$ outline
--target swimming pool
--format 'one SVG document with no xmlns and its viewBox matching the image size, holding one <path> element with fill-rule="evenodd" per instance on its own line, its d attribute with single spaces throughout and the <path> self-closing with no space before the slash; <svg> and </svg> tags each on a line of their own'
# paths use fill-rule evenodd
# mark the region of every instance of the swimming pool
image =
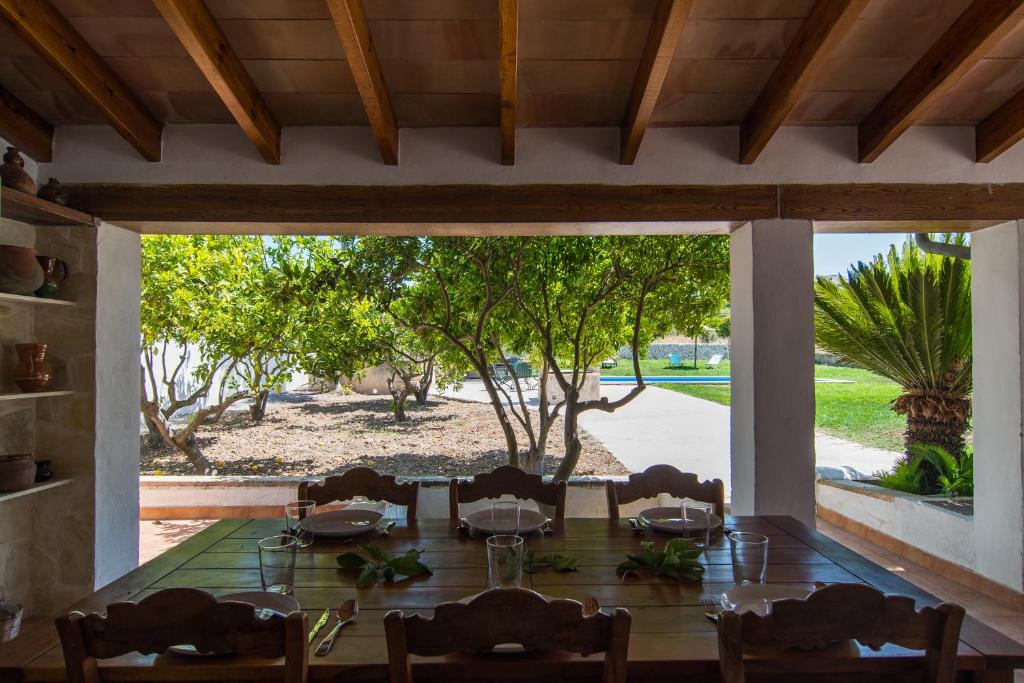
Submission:
<svg viewBox="0 0 1024 683">
<path fill-rule="evenodd" d="M 730 384 L 730 376 L 673 375 L 675 376 L 644 376 L 645 383 L 681 383 L 704 384 Z M 607 384 L 636 384 L 636 376 L 602 376 L 599 382 Z"/>
</svg>

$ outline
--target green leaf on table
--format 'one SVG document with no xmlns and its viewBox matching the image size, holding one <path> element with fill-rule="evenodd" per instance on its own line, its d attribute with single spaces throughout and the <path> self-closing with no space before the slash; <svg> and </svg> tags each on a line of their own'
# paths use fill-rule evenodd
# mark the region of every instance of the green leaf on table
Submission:
<svg viewBox="0 0 1024 683">
<path fill-rule="evenodd" d="M 578 570 L 578 562 L 576 558 L 555 554 L 546 554 L 534 559 L 535 563 L 548 566 L 557 571 L 561 572 Z"/>
<path fill-rule="evenodd" d="M 337 556 L 337 563 L 342 570 L 357 571 L 356 588 L 365 588 L 380 580 L 391 582 L 416 576 L 432 574 L 432 570 L 419 561 L 423 551 L 414 549 L 408 550 L 402 557 L 385 552 L 375 545 L 368 544 L 360 547 L 370 555 L 370 560 L 355 553 L 347 553 Z"/>
<path fill-rule="evenodd" d="M 351 570 L 360 570 L 367 562 L 367 560 L 355 553 L 349 552 L 337 556 L 336 560 L 338 564 L 342 569 Z"/>
<path fill-rule="evenodd" d="M 421 555 L 421 551 L 413 549 L 408 551 L 403 555 L 390 560 L 389 565 L 399 574 L 408 577 L 413 577 L 425 574 L 432 575 L 432 570 L 428 567 L 419 561 Z"/>
<path fill-rule="evenodd" d="M 698 560 L 701 552 L 693 540 L 684 538 L 675 538 L 667 541 L 663 550 L 658 550 L 654 542 L 648 541 L 641 542 L 641 552 L 637 554 L 627 554 L 628 559 L 620 564 L 615 571 L 624 578 L 630 574 L 639 574 L 642 569 L 653 570 L 655 576 L 662 576 L 681 581 L 701 581 L 705 570 Z"/>
<path fill-rule="evenodd" d="M 390 559 L 390 555 L 374 544 L 365 544 L 360 546 L 363 550 L 369 554 L 374 561 L 381 562 L 385 562 Z"/>
<path fill-rule="evenodd" d="M 370 562 L 366 562 L 359 574 L 356 580 L 356 588 L 364 588 L 374 584 L 378 578 L 378 566 Z"/>
</svg>

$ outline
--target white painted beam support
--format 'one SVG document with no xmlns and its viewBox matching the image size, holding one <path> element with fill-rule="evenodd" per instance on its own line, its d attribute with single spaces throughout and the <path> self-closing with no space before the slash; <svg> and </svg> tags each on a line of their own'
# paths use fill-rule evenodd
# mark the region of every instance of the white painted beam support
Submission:
<svg viewBox="0 0 1024 683">
<path fill-rule="evenodd" d="M 765 514 L 790 515 L 813 527 L 815 516 L 813 264 L 813 227 L 808 220 L 767 220 L 750 223 L 731 234 L 731 304 L 732 326 L 731 371 L 732 380 L 731 433 L 732 508 L 735 514 Z"/>
<path fill-rule="evenodd" d="M 976 570 L 983 575 L 1017 590 L 1024 588 L 1024 514 L 1022 502 L 1024 460 L 1022 394 L 1024 387 L 1021 358 L 1024 345 L 1021 328 L 1024 282 L 1024 222 L 1016 221 L 972 233 L 972 305 L 973 349 L 975 479 L 974 518 L 976 558 Z"/>
</svg>

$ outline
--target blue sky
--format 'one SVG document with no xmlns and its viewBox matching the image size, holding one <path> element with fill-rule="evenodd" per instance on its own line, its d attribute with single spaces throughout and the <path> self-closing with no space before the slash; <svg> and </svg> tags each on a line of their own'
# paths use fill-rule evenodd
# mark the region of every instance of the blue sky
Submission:
<svg viewBox="0 0 1024 683">
<path fill-rule="evenodd" d="M 902 245 L 907 235 L 902 233 L 866 234 L 819 234 L 814 235 L 814 269 L 816 275 L 834 275 L 840 273 L 845 274 L 852 263 L 869 260 L 877 254 L 887 252 L 891 244 Z"/>
</svg>

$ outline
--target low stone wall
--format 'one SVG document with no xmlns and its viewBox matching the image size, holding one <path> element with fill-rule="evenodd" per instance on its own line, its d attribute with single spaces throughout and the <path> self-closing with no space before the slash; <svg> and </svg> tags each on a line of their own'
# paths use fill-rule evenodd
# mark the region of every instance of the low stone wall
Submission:
<svg viewBox="0 0 1024 683">
<path fill-rule="evenodd" d="M 651 359 L 669 359 L 672 354 L 678 354 L 682 360 L 694 361 L 694 345 L 690 343 L 660 343 L 652 344 L 648 347 L 646 358 Z M 716 354 L 721 354 L 728 359 L 729 353 L 729 347 L 728 343 L 717 342 L 719 343 L 698 343 L 697 348 L 697 359 L 706 361 Z M 618 351 L 618 357 L 623 359 L 632 360 L 631 346 L 623 346 Z"/>
</svg>

